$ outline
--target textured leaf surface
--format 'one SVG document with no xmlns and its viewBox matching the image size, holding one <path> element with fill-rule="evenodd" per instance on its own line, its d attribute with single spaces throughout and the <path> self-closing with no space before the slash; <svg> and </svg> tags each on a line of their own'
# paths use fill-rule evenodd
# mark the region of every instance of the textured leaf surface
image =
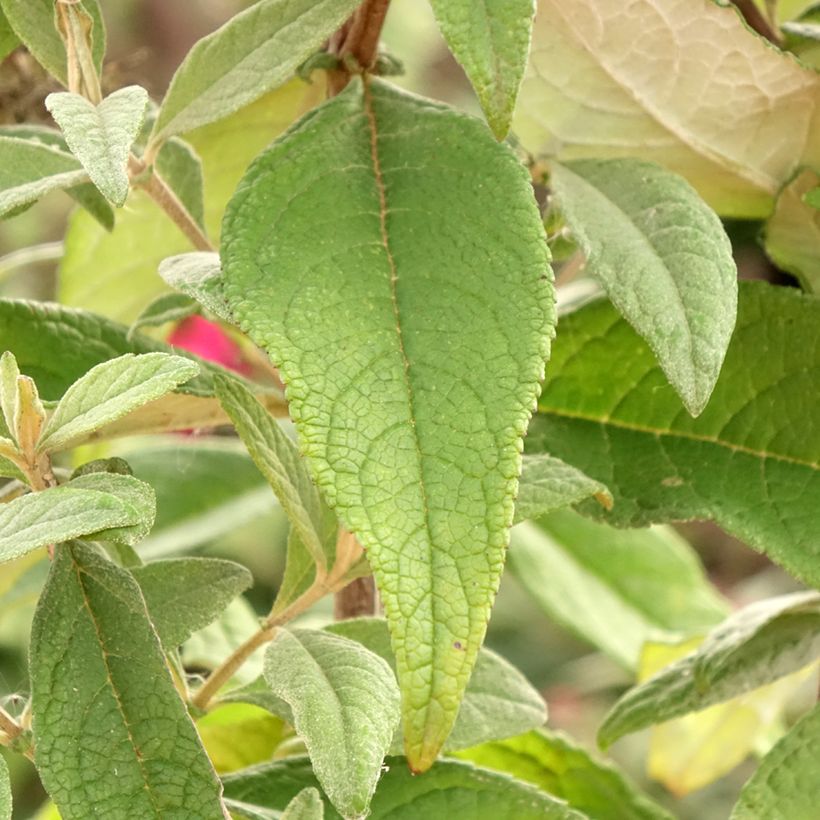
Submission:
<svg viewBox="0 0 820 820">
<path fill-rule="evenodd" d="M 131 326 L 129 330 L 129 336 L 146 327 L 158 327 L 171 322 L 178 322 L 199 312 L 199 307 L 191 298 L 179 293 L 167 293 L 159 296 L 144 309 Z"/>
<path fill-rule="evenodd" d="M 420 818 L 469 818 L 473 820 L 583 820 L 584 816 L 530 785 L 501 774 L 478 768 L 468 763 L 450 760 L 439 761 L 433 769 L 422 777 L 412 776 L 403 757 L 388 758 L 368 817 L 372 820 L 416 820 Z M 305 787 L 318 785 L 307 758 L 292 757 L 285 760 L 256 767 L 227 776 L 224 781 L 227 797 L 254 805 L 280 810 Z M 340 816 L 330 804 L 325 803 L 326 820 L 340 820 Z"/>
<path fill-rule="evenodd" d="M 322 820 L 324 816 L 324 806 L 319 791 L 311 787 L 304 789 L 291 800 L 282 814 L 281 820 Z"/>
<path fill-rule="evenodd" d="M 465 71 L 475 89 L 491 128 L 498 139 L 503 139 L 507 134 L 529 54 L 535 4 L 534 0 L 484 0 L 478 3 L 471 0 L 432 0 L 431 4 L 440 28 L 450 49 Z"/>
<path fill-rule="evenodd" d="M 69 188 L 87 181 L 87 175 L 75 158 L 64 152 L 44 144 L 15 137 L 0 136 L 0 217 L 35 202 L 50 191 Z"/>
<path fill-rule="evenodd" d="M 0 754 L 0 820 L 11 820 L 12 816 L 12 795 L 8 769 L 4 758 Z"/>
<path fill-rule="evenodd" d="M 540 417 L 531 424 L 529 451 L 544 450 L 574 465 L 609 488 L 615 501 L 609 514 L 593 501 L 579 506 L 583 513 L 605 518 L 621 526 L 641 526 L 654 522 L 708 517 L 810 584 L 820 584 L 820 468 L 820 302 L 795 290 L 758 283 L 741 283 L 738 322 L 716 387 L 706 411 L 697 419 L 689 418 L 655 362 L 652 353 L 608 304 L 598 301 L 561 320 L 562 329 L 551 360 L 549 382 L 539 402 Z"/>
<path fill-rule="evenodd" d="M 159 267 L 159 274 L 168 285 L 181 293 L 195 300 L 208 311 L 224 321 L 232 322 L 229 309 L 224 299 L 221 266 L 218 254 L 205 252 L 194 252 L 170 257 L 163 260 Z"/>
<path fill-rule="evenodd" d="M 612 764 L 598 759 L 563 733 L 539 730 L 505 740 L 488 743 L 457 754 L 460 759 L 469 760 L 482 767 L 506 773 L 520 780 L 534 784 L 548 793 L 567 802 L 569 806 L 596 820 L 671 820 L 671 815 L 640 792 L 636 786 Z"/>
<path fill-rule="evenodd" d="M 806 592 L 767 599 L 739 610 L 711 632 L 697 649 L 664 669 L 644 683 L 627 692 L 610 711 L 599 731 L 599 742 L 606 747 L 623 735 L 681 715 L 700 710 L 766 684 L 808 665 L 820 656 L 820 593 Z"/>
<path fill-rule="evenodd" d="M 62 83 L 67 86 L 67 59 L 64 45 L 55 24 L 54 0 L 0 0 L 0 5 L 15 32 L 41 65 Z M 82 5 L 93 19 L 92 42 L 92 51 L 97 69 L 101 69 L 105 48 L 105 31 L 98 0 L 83 0 Z"/>
<path fill-rule="evenodd" d="M 605 486 L 583 474 L 580 470 L 546 454 L 524 456 L 515 508 L 514 523 L 536 518 L 593 497 L 606 508 L 611 507 L 612 498 Z"/>
<path fill-rule="evenodd" d="M 353 641 L 321 631 L 297 629 L 279 631 L 265 653 L 265 678 L 273 693 L 287 702 L 293 711 L 294 727 L 307 746 L 316 775 L 335 807 L 346 817 L 364 816 L 380 775 L 383 760 L 389 749 L 394 728 L 399 719 L 400 701 L 398 687 L 392 671 L 384 660 Z"/>
<path fill-rule="evenodd" d="M 718 212 L 732 216 L 765 217 L 779 188 L 803 161 L 815 164 L 820 156 L 820 136 L 812 124 L 820 77 L 749 31 L 732 5 L 700 0 L 541 0 L 534 30 L 531 65 L 522 87 L 517 130 L 530 150 L 542 149 L 563 159 L 636 156 L 655 161 L 684 176 Z M 726 128 L 726 111 L 732 111 L 732 128 Z"/>
<path fill-rule="evenodd" d="M 801 817 L 809 818 L 816 812 L 820 798 L 820 781 L 817 776 L 817 762 L 820 758 L 820 706 L 816 706 L 811 712 L 802 718 L 774 747 L 764 758 L 757 770 L 741 792 L 739 800 L 732 813 L 732 820 L 790 820 Z"/>
<path fill-rule="evenodd" d="M 586 269 L 602 283 L 611 301 L 654 350 L 662 369 L 692 415 L 701 413 L 716 383 L 735 322 L 737 303 L 737 272 L 730 243 L 717 216 L 685 180 L 654 164 L 632 159 L 601 161 L 581 161 L 552 167 L 550 182 L 562 212 L 586 258 Z"/>
<path fill-rule="evenodd" d="M 108 817 L 177 818 L 193 820 L 225 820 L 220 797 L 220 786 L 167 669 L 158 640 L 151 627 L 138 586 L 129 574 L 82 545 L 60 546 L 34 620 L 32 632 L 31 661 L 33 724 L 38 772 L 65 820 L 87 820 L 89 806 Z"/>
<path fill-rule="evenodd" d="M 141 406 L 166 394 L 200 373 L 197 364 L 189 359 L 158 352 L 139 355 L 127 354 L 100 364 L 91 369 L 67 390 L 47 422 L 37 447 L 41 452 L 65 449 L 88 434 Z"/>
<path fill-rule="evenodd" d="M 130 150 L 140 130 L 148 102 L 147 91 L 139 86 L 128 86 L 112 93 L 96 106 L 78 94 L 67 92 L 53 93 L 46 98 L 46 106 L 60 127 L 73 154 L 79 159 L 92 181 L 108 200 L 118 207 L 124 205 L 129 189 L 129 178 L 126 168 Z"/>
<path fill-rule="evenodd" d="M 600 649 L 627 668 L 636 669 L 644 641 L 657 632 L 701 633 L 724 618 L 728 609 L 707 581 L 694 551 L 673 530 L 660 527 L 638 530 L 619 530 L 589 521 L 570 511 L 551 514 L 537 523 L 523 524 L 513 530 L 509 560 L 511 569 L 542 610 L 551 618 Z"/>
<path fill-rule="evenodd" d="M 239 324 L 267 351 L 284 376 L 301 446 L 325 495 L 366 549 L 391 623 L 402 693 L 406 749 L 415 769 L 428 769 L 447 736 L 483 636 L 502 566 L 520 462 L 518 447 L 542 375 L 553 319 L 548 252 L 526 174 L 505 146 L 497 145 L 477 121 L 378 83 L 354 82 L 340 95 L 311 114 L 254 163 L 227 211 L 222 257 L 226 297 Z M 341 214 L 345 226 L 328 230 L 324 214 Z M 472 171 L 480 166 L 486 182 L 475 188 Z M 489 367 L 498 378 L 483 378 Z"/>
<path fill-rule="evenodd" d="M 228 115 L 290 79 L 300 64 L 315 51 L 345 20 L 358 5 L 359 0 L 262 0 L 234 17 L 220 29 L 199 41 L 190 51 L 172 79 L 154 127 L 154 139 L 160 140 L 201 126 Z"/>
<path fill-rule="evenodd" d="M 234 598 L 253 584 L 252 575 L 246 568 L 234 562 L 212 558 L 183 558 L 155 561 L 133 569 L 132 573 L 140 586 L 151 621 L 164 648 L 170 649 L 183 643 L 196 631 L 210 624 Z"/>
<path fill-rule="evenodd" d="M 820 294 L 820 209 L 812 205 L 810 197 L 820 183 L 820 178 L 814 171 L 806 169 L 802 171 L 781 190 L 772 213 L 765 226 L 764 242 L 766 252 L 778 267 L 797 276 L 805 290 Z"/>
<path fill-rule="evenodd" d="M 445 751 L 468 748 L 484 742 L 517 734 L 543 725 L 547 718 L 546 704 L 540 694 L 527 680 L 522 673 L 503 658 L 490 650 L 482 648 L 479 653 L 474 670 L 467 687 L 454 727 L 444 746 Z M 394 670 L 396 663 L 386 622 L 378 618 L 355 618 L 329 625 L 325 630 L 358 642 L 387 661 Z M 400 748 L 400 736 L 393 741 L 393 749 Z"/>
</svg>

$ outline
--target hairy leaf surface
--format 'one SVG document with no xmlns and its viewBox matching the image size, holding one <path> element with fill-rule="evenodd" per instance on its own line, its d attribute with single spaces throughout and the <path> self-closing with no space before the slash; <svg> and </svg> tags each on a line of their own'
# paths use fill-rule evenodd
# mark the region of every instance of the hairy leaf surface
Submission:
<svg viewBox="0 0 820 820">
<path fill-rule="evenodd" d="M 324 816 L 324 806 L 319 791 L 311 786 L 300 791 L 288 804 L 281 816 L 281 820 L 323 820 Z"/>
<path fill-rule="evenodd" d="M 12 795 L 8 769 L 4 758 L 0 754 L 0 820 L 11 820 L 12 816 Z"/>
</svg>

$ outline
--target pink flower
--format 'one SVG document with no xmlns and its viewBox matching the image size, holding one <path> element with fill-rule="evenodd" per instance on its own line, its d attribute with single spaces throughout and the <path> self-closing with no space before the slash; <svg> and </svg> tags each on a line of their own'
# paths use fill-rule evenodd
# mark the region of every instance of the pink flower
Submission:
<svg viewBox="0 0 820 820">
<path fill-rule="evenodd" d="M 240 347 L 228 337 L 220 327 L 200 316 L 192 316 L 179 323 L 168 338 L 169 343 L 236 372 L 246 375 L 250 373 L 251 368 L 242 355 Z"/>
</svg>

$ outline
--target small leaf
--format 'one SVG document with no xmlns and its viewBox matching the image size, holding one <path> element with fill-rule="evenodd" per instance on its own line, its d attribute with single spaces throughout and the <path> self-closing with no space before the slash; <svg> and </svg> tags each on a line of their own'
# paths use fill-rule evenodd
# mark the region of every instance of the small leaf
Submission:
<svg viewBox="0 0 820 820">
<path fill-rule="evenodd" d="M 20 45 L 20 40 L 14 32 L 9 23 L 2 9 L 2 5 L 0 2 L 0 62 Z M 6 818 L 0 814 L 1 820 L 6 820 Z"/>
<path fill-rule="evenodd" d="M 671 815 L 640 792 L 636 786 L 610 762 L 599 760 L 563 733 L 539 730 L 505 740 L 493 742 L 457 753 L 457 757 L 495 771 L 504 772 L 526 782 L 532 783 L 548 793 L 567 802 L 569 806 L 596 820 L 672 820 Z"/>
<path fill-rule="evenodd" d="M 218 253 L 193 252 L 167 258 L 160 263 L 159 274 L 168 285 L 200 303 L 209 312 L 226 322 L 233 323 L 229 309 L 224 297 L 221 265 Z"/>
<path fill-rule="evenodd" d="M 98 365 L 90 370 L 69 388 L 61 399 L 45 427 L 38 446 L 41 452 L 66 449 L 88 434 L 141 406 L 162 396 L 198 374 L 199 368 L 195 363 L 187 359 L 163 353 L 149 353 L 138 356 L 127 354 Z"/>
<path fill-rule="evenodd" d="M 162 178 L 176 195 L 197 224 L 204 228 L 204 186 L 202 162 L 196 151 L 189 143 L 175 137 L 165 142 L 156 158 L 155 168 Z"/>
<path fill-rule="evenodd" d="M 134 334 L 145 327 L 159 327 L 170 322 L 178 322 L 199 312 L 198 306 L 190 297 L 176 293 L 167 293 L 159 296 L 148 305 L 140 314 L 129 329 L 129 338 L 133 338 Z"/>
<path fill-rule="evenodd" d="M 160 142 L 173 135 L 189 131 L 230 114 L 290 79 L 300 65 L 339 27 L 358 5 L 359 0 L 262 0 L 245 11 L 232 17 L 226 24 L 194 45 L 172 79 L 154 126 L 152 141 Z"/>
<path fill-rule="evenodd" d="M 524 455 L 513 524 L 536 518 L 593 497 L 607 509 L 611 508 L 612 496 L 604 485 L 588 477 L 576 468 L 546 454 Z"/>
<path fill-rule="evenodd" d="M 468 0 L 432 0 L 431 4 L 440 28 L 451 51 L 462 66 L 475 89 L 491 128 L 498 139 L 503 140 L 509 130 L 515 103 L 528 59 L 535 6 L 534 0 L 485 0 L 479 3 Z"/>
<path fill-rule="evenodd" d="M 281 820 L 323 820 L 324 816 L 324 805 L 319 792 L 316 788 L 308 787 L 299 792 L 288 804 L 281 816 Z"/>
<path fill-rule="evenodd" d="M 32 714 L 38 772 L 64 820 L 87 820 L 90 805 L 112 817 L 164 818 L 188 816 L 211 820 L 225 820 L 219 783 L 169 673 L 158 640 L 151 627 L 138 586 L 129 573 L 108 562 L 81 544 L 60 546 L 34 618 L 31 647 Z"/>
<path fill-rule="evenodd" d="M 164 648 L 168 650 L 183 643 L 196 631 L 209 625 L 234 598 L 252 585 L 253 577 L 245 567 L 231 561 L 209 558 L 183 558 L 155 561 L 134 569 L 132 573 L 140 586 L 151 620 Z"/>
<path fill-rule="evenodd" d="M 130 86 L 114 92 L 96 106 L 78 94 L 68 92 L 52 93 L 46 99 L 46 106 L 60 127 L 73 154 L 79 159 L 92 181 L 111 203 L 120 208 L 127 198 L 130 183 L 126 168 L 131 148 L 139 132 L 148 102 L 147 92 L 139 86 Z"/>
<path fill-rule="evenodd" d="M 622 530 L 589 521 L 568 510 L 555 513 L 537 522 L 519 525 L 512 532 L 509 565 L 516 577 L 547 616 L 603 651 L 627 669 L 636 669 L 644 641 L 660 632 L 699 634 L 721 621 L 727 615 L 727 605 L 709 584 L 695 551 L 671 529 L 660 527 L 636 530 Z"/>
<path fill-rule="evenodd" d="M 4 758 L 0 754 L 0 820 L 11 820 L 12 816 L 12 796 L 11 787 L 8 769 Z M 321 813 L 318 817 L 322 817 Z"/>
<path fill-rule="evenodd" d="M 293 710 L 294 727 L 307 746 L 316 775 L 334 805 L 345 817 L 364 816 L 380 775 L 382 762 L 389 748 L 395 726 L 399 719 L 399 693 L 393 672 L 385 661 L 355 642 L 320 631 L 300 629 L 279 631 L 267 649 L 265 656 L 265 678 L 274 694 L 286 701 Z"/>
<path fill-rule="evenodd" d="M 0 358 L 0 435 L 11 439 L 14 444 L 18 444 L 17 437 L 18 415 L 19 410 L 18 381 L 20 374 L 16 359 L 10 351 L 5 351 Z"/>
<path fill-rule="evenodd" d="M 773 748 L 763 759 L 757 770 L 744 787 L 731 816 L 731 820 L 791 820 L 802 817 L 809 818 L 816 812 L 820 798 L 820 782 L 817 776 L 817 762 L 820 758 L 820 705 L 816 705 L 814 709 L 800 720 Z"/>
<path fill-rule="evenodd" d="M 697 650 L 667 667 L 644 683 L 628 691 L 610 711 L 599 730 L 599 743 L 605 747 L 624 735 L 721 702 L 776 680 L 811 663 L 820 654 L 820 593 L 809 592 L 780 596 L 750 605 L 736 612 L 709 634 Z"/>
</svg>

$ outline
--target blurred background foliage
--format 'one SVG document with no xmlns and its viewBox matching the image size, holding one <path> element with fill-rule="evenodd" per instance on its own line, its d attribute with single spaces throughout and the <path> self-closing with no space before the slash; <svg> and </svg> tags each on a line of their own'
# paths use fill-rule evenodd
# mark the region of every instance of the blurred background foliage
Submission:
<svg viewBox="0 0 820 820">
<path fill-rule="evenodd" d="M 547 698 L 551 728 L 564 730 L 590 748 L 603 715 L 626 687 L 682 652 L 673 640 L 676 629 L 690 638 L 733 607 L 797 588 L 795 582 L 761 556 L 709 524 L 695 523 L 632 533 L 610 529 L 567 513 L 550 519 L 534 537 L 548 540 L 553 568 L 565 561 L 563 583 L 581 578 L 571 595 L 526 559 L 534 543 L 519 535 L 512 544 L 512 570 L 505 575 L 488 634 L 488 644 L 520 668 Z M 194 434 L 129 440 L 75 454 L 78 463 L 103 455 L 122 455 L 158 493 L 158 524 L 140 551 L 147 560 L 184 553 L 232 558 L 252 569 L 255 587 L 219 621 L 187 644 L 182 655 L 190 669 L 206 668 L 255 624 L 254 611 L 267 611 L 282 576 L 287 524 L 268 487 L 239 444 L 226 435 Z M 164 287 L 155 272 L 160 258 L 189 249 L 186 240 L 140 192 L 133 193 L 110 233 L 62 192 L 55 192 L 24 214 L 0 224 L 0 296 L 59 300 L 128 322 Z M 630 736 L 617 744 L 611 755 L 660 802 L 690 820 L 727 817 L 738 792 L 755 765 L 746 757 L 766 751 L 782 731 L 789 709 L 803 711 L 813 696 L 817 681 L 807 674 L 778 681 L 777 691 L 747 696 L 742 708 L 732 703 L 689 718 L 690 723 Z M 144 85 L 157 100 L 191 44 L 248 4 L 235 0 L 102 0 L 109 42 L 104 84 L 106 92 L 133 82 Z M 186 136 L 202 160 L 205 194 L 205 224 L 216 237 L 223 207 L 248 163 L 268 142 L 324 96 L 316 74 L 311 85 L 299 79 L 231 117 Z M 468 83 L 441 40 L 428 5 L 417 0 L 394 0 L 385 32 L 386 49 L 404 64 L 405 73 L 395 80 L 406 88 L 476 113 L 479 109 Z M 47 565 L 40 555 L 7 565 L 0 576 L 0 699 L 11 712 L 27 687 L 25 638 Z M 225 771 L 292 749 L 279 720 L 253 707 L 236 705 L 212 714 L 199 726 L 213 757 Z M 42 99 L 55 88 L 24 50 L 16 50 L 0 64 L 0 125 L 48 120 Z M 789 284 L 790 278 L 772 266 L 758 245 L 759 223 L 735 222 L 727 224 L 741 276 Z M 35 816 L 45 798 L 33 768 L 21 756 L 8 756 L 16 793 L 15 819 Z M 669 600 L 662 578 L 669 565 L 651 566 L 653 549 L 678 555 L 693 584 L 678 603 Z M 613 586 L 607 572 L 647 585 L 657 582 L 658 612 L 630 609 L 630 590 Z M 584 613 L 584 593 L 602 586 L 625 621 L 595 626 L 592 603 Z M 553 240 L 559 285 L 580 275 L 571 247 L 559 233 Z M 228 340 L 236 360 L 259 378 L 267 369 L 259 354 L 239 340 Z M 243 752 L 226 743 L 220 724 L 244 725 Z M 305 617 L 312 621 L 330 620 L 332 601 L 326 600 Z M 181 330 L 167 324 L 150 332 L 182 342 Z M 807 58 L 815 54 L 817 41 L 794 31 Z M 699 578 L 700 559 L 712 588 Z M 649 779 L 648 770 L 667 787 Z"/>
</svg>

